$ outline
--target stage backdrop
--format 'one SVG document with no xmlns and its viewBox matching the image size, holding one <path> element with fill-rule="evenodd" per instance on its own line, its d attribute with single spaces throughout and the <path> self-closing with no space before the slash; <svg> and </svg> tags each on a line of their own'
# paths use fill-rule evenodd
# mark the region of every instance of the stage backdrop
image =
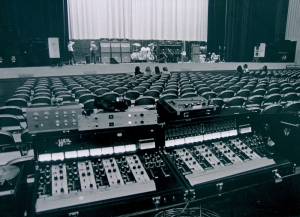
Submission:
<svg viewBox="0 0 300 217">
<path fill-rule="evenodd" d="M 147 40 L 147 39 L 160 40 L 175 40 L 198 41 L 207 41 L 208 9 L 208 0 L 68 0 L 68 15 L 69 39 L 86 39 L 109 38 L 121 38 Z"/>
</svg>

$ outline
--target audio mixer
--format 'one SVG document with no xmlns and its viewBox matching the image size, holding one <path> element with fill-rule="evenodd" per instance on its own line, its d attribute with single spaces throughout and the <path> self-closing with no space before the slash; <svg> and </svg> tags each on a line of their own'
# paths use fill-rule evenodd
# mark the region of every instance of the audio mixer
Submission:
<svg viewBox="0 0 300 217">
<path fill-rule="evenodd" d="M 198 120 L 193 122 L 170 124 L 166 126 L 165 135 L 165 153 L 167 157 L 172 163 L 173 166 L 180 175 L 182 180 L 190 190 L 190 199 L 198 199 L 208 196 L 217 195 L 260 183 L 268 181 L 280 182 L 283 177 L 291 175 L 295 172 L 295 165 L 279 156 L 275 154 L 271 147 L 266 142 L 266 138 L 260 134 L 256 132 L 251 120 L 252 114 L 244 113 L 216 117 L 212 119 Z"/>
<path fill-rule="evenodd" d="M 135 211 L 147 207 L 150 209 L 159 206 L 173 204 L 179 202 L 183 202 L 187 199 L 188 191 L 175 174 L 173 169 L 160 150 L 156 148 L 156 139 L 152 137 L 159 134 L 159 130 L 156 125 L 149 127 L 135 127 L 119 129 L 103 132 L 94 132 L 98 135 L 91 136 L 90 132 L 72 132 L 53 135 L 45 133 L 41 135 L 37 134 L 34 138 L 34 141 L 41 141 L 37 146 L 38 164 L 37 168 L 36 193 L 37 197 L 35 209 L 38 216 L 56 215 L 58 213 L 63 213 L 67 214 L 75 212 L 84 213 L 86 208 L 97 210 L 118 205 L 118 209 L 109 209 L 107 216 L 120 212 L 125 213 L 131 211 L 128 207 L 120 208 L 120 203 L 135 204 L 129 207 Z"/>
</svg>

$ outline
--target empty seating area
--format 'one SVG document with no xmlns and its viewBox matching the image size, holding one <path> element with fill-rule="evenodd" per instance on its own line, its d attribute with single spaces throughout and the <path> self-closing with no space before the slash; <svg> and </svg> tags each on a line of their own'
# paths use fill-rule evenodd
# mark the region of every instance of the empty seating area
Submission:
<svg viewBox="0 0 300 217">
<path fill-rule="evenodd" d="M 120 97 L 131 102 L 131 106 L 142 105 L 155 105 L 158 100 L 165 99 L 187 98 L 201 96 L 209 100 L 223 109 L 238 108 L 245 108 L 256 112 L 259 114 L 274 114 L 286 112 L 296 112 L 300 111 L 300 70 L 274 70 L 269 76 L 260 74 L 257 72 L 250 72 L 248 76 L 241 77 L 241 79 L 232 75 L 226 76 L 216 72 L 207 73 L 199 72 L 172 72 L 171 75 L 146 75 L 132 76 L 127 74 L 107 75 L 91 75 L 42 78 L 28 78 L 21 87 L 17 87 L 13 95 L 6 101 L 5 106 L 0 107 L 0 111 L 1 137 L 8 137 L 2 139 L 1 145 L 14 138 L 13 142 L 17 144 L 26 144 L 30 143 L 29 137 L 22 134 L 28 135 L 26 121 L 26 108 L 33 106 L 41 106 L 59 104 L 72 103 L 76 102 L 82 105 L 82 108 L 91 109 L 95 109 L 94 101 L 97 96 L 104 100 L 115 100 Z"/>
</svg>

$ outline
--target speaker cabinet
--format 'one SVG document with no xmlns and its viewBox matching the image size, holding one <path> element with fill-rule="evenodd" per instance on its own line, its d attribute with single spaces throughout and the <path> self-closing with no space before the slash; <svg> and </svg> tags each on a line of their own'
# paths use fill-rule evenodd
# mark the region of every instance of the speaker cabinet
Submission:
<svg viewBox="0 0 300 217">
<path fill-rule="evenodd" d="M 111 53 L 101 53 L 101 63 L 110 63 Z"/>
<path fill-rule="evenodd" d="M 130 42 L 121 42 L 121 52 L 124 53 L 130 53 Z"/>
<path fill-rule="evenodd" d="M 198 54 L 193 54 L 191 55 L 192 59 L 192 62 L 198 63 L 200 60 L 200 55 Z"/>
<path fill-rule="evenodd" d="M 111 44 L 111 52 L 114 53 L 115 52 L 116 53 L 117 52 L 121 52 L 121 46 L 120 42 L 111 42 L 110 46 Z"/>
<path fill-rule="evenodd" d="M 110 42 L 104 41 L 100 41 L 100 43 L 101 53 L 110 52 L 111 52 L 111 49 L 110 44 L 111 46 Z"/>
<path fill-rule="evenodd" d="M 192 55 L 195 55 L 200 53 L 200 45 L 192 45 L 191 50 Z"/>
<path fill-rule="evenodd" d="M 117 62 L 121 62 L 121 54 L 120 53 L 116 53 L 112 52 L 111 55 L 111 57 L 115 59 Z"/>
<path fill-rule="evenodd" d="M 122 63 L 127 63 L 131 62 L 131 60 L 130 53 L 121 53 L 122 61 Z"/>
</svg>

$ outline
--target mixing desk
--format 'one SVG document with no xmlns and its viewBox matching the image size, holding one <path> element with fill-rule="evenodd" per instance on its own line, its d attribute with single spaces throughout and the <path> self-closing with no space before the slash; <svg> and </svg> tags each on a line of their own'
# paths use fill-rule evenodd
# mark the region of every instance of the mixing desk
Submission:
<svg viewBox="0 0 300 217">
<path fill-rule="evenodd" d="M 268 181 L 280 182 L 283 177 L 291 175 L 295 172 L 295 165 L 279 156 L 275 154 L 273 148 L 267 144 L 267 137 L 256 132 L 256 128 L 252 121 L 252 113 L 247 113 L 237 114 L 215 117 L 211 119 L 200 119 L 188 122 L 185 121 L 167 124 L 165 132 L 165 154 L 172 164 L 191 193 L 190 199 L 198 199 L 208 196 L 217 195 L 260 183 Z"/>
</svg>

